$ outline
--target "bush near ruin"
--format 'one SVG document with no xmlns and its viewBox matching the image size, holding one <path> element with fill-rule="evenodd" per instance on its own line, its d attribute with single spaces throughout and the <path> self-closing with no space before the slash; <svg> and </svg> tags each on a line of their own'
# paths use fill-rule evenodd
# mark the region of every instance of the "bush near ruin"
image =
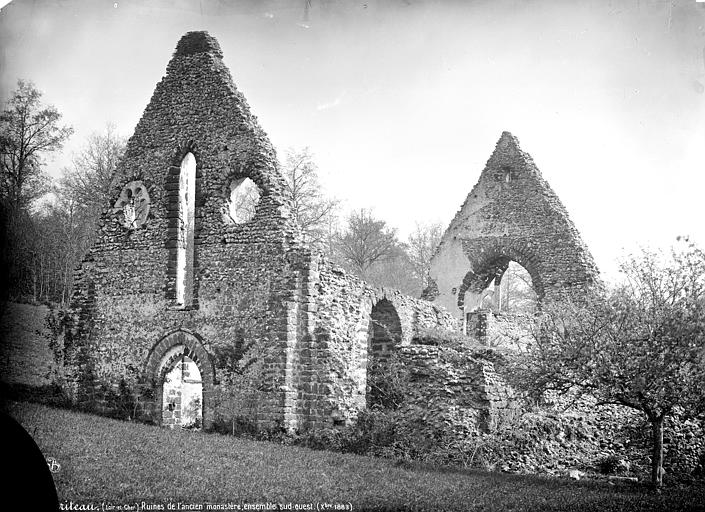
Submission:
<svg viewBox="0 0 705 512">
<path fill-rule="evenodd" d="M 648 480 L 651 463 L 649 455 L 650 426 L 637 412 L 614 406 L 595 406 L 594 401 L 585 400 L 565 410 L 565 403 L 530 407 L 526 405 L 512 416 L 507 416 L 490 431 L 477 430 L 460 436 L 439 421 L 430 408 L 415 408 L 402 400 L 389 407 L 380 406 L 361 413 L 356 424 L 344 429 L 325 429 L 305 432 L 286 438 L 285 442 L 316 448 L 439 465 L 446 465 L 522 474 L 545 474 L 563 476 L 573 468 L 596 478 L 615 475 Z M 665 458 L 664 469 L 670 481 L 689 482 L 705 479 L 705 422 L 673 416 L 666 426 L 664 433 Z M 380 374 L 380 382 L 384 382 L 386 396 L 400 397 L 413 395 L 411 380 L 400 376 L 397 368 L 386 378 Z"/>
</svg>

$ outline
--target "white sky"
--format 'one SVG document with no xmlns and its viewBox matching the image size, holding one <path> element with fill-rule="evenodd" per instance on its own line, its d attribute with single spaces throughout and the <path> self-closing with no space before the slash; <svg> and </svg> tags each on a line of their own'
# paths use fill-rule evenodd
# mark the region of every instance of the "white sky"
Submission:
<svg viewBox="0 0 705 512">
<path fill-rule="evenodd" d="M 130 136 L 180 38 L 187 30 L 207 30 L 219 40 L 232 76 L 281 155 L 287 147 L 309 146 L 315 154 L 327 192 L 343 200 L 346 208 L 370 207 L 405 237 L 418 221 L 448 224 L 476 181 L 503 130 L 514 133 L 563 202 L 607 279 L 613 278 L 616 258 L 640 245 L 667 246 L 684 233 L 705 246 L 705 4 L 689 0 L 501 0 L 469 1 L 411 0 L 312 0 L 308 15 L 304 14 L 306 0 L 188 1 L 16 0 L 0 10 L 0 96 L 5 99 L 20 77 L 33 80 L 76 130 L 65 151 L 47 164 L 56 176 L 88 135 L 113 121 L 122 135 Z"/>
</svg>

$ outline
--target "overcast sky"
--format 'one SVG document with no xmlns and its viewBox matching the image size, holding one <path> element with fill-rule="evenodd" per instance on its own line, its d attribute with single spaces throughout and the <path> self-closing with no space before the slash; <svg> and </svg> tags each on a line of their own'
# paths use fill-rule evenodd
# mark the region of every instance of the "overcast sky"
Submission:
<svg viewBox="0 0 705 512">
<path fill-rule="evenodd" d="M 130 136 L 182 34 L 190 30 L 207 30 L 219 40 L 235 82 L 281 155 L 287 147 L 311 147 L 327 192 L 343 200 L 345 208 L 371 207 L 405 238 L 417 222 L 440 222 L 447 225 L 477 180 L 503 129 L 514 133 L 563 202 L 607 279 L 613 277 L 617 257 L 641 245 L 668 247 L 677 235 L 687 234 L 705 246 L 705 3 L 689 0 L 505 0 L 483 1 L 397 0 L 376 1 L 310 0 L 283 1 L 189 1 L 15 0 L 0 10 L 0 95 L 5 100 L 20 77 L 33 80 L 76 130 L 65 151 L 46 166 L 56 177 L 90 133 L 113 121 L 122 135 Z"/>
</svg>

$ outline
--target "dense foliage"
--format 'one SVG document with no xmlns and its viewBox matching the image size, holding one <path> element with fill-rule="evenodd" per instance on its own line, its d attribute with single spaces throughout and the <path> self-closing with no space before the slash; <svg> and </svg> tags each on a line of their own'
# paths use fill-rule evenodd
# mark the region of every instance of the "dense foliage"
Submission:
<svg viewBox="0 0 705 512">
<path fill-rule="evenodd" d="M 545 306 L 524 354 L 516 359 L 514 373 L 517 386 L 533 394 L 540 394 L 548 390 L 593 396 L 599 403 L 619 405 L 642 412 L 652 427 L 652 480 L 655 486 L 661 485 L 663 473 L 663 437 L 665 420 L 675 414 L 703 415 L 705 399 L 705 253 L 694 245 L 685 243 L 669 255 L 645 251 L 641 255 L 627 259 L 620 267 L 625 277 L 624 283 L 604 295 L 598 295 L 579 302 L 564 302 Z"/>
</svg>

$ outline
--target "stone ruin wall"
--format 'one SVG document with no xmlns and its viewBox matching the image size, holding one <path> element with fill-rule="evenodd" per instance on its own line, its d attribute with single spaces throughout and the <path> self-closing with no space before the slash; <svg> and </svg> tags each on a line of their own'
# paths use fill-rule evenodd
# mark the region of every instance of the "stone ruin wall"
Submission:
<svg viewBox="0 0 705 512">
<path fill-rule="evenodd" d="M 138 399 L 145 419 L 162 422 L 163 359 L 177 348 L 198 369 L 203 385 L 203 423 L 209 427 L 222 412 L 218 396 L 229 387 L 226 370 L 243 357 L 258 361 L 257 386 L 254 404 L 242 409 L 258 427 L 313 428 L 349 424 L 366 405 L 368 365 L 372 356 L 381 358 L 392 344 L 415 375 L 417 385 L 409 403 L 428 408 L 430 420 L 458 432 L 491 427 L 512 409 L 511 398 L 496 371 L 492 358 L 476 352 L 461 355 L 449 348 L 420 345 L 414 337 L 425 327 L 459 331 L 457 315 L 463 293 L 484 287 L 510 259 L 529 270 L 540 299 L 556 297 L 564 290 L 585 289 L 598 281 L 596 266 L 559 201 L 512 135 L 504 133 L 477 184 L 444 235 L 431 267 L 434 280 L 426 293 L 435 303 L 374 287 L 332 265 L 301 242 L 300 231 L 291 216 L 273 148 L 232 81 L 217 42 L 205 33 L 188 33 L 181 41 L 128 145 L 119 167 L 112 201 L 103 212 L 98 240 L 78 269 L 72 313 L 65 335 L 65 381 L 76 403 L 109 413 L 124 392 Z M 176 280 L 181 162 L 189 152 L 195 157 L 195 213 L 191 286 L 188 304 L 177 305 Z M 262 193 L 253 219 L 242 224 L 225 224 L 223 216 L 232 182 L 249 177 Z M 474 312 L 474 335 L 481 342 L 492 345 L 499 323 L 489 312 Z M 122 200 L 140 192 L 149 197 L 149 207 L 135 214 L 136 229 L 126 228 Z M 380 335 L 379 323 L 389 323 L 390 338 Z"/>
<path fill-rule="evenodd" d="M 356 277 L 348 274 L 322 258 L 312 259 L 308 283 L 308 310 L 301 324 L 305 331 L 302 336 L 303 344 L 297 355 L 299 386 L 303 390 L 299 423 L 304 419 L 312 426 L 329 424 L 333 421 L 346 423 L 366 406 L 367 370 L 374 327 L 371 323 L 374 308 L 384 301 L 389 303 L 398 317 L 399 338 L 393 341 L 396 348 L 407 347 L 420 329 L 433 327 L 456 331 L 459 325 L 451 315 L 427 301 L 406 296 L 395 290 L 373 287 Z"/>
<path fill-rule="evenodd" d="M 265 422 L 279 416 L 283 369 L 282 356 L 286 342 L 286 306 L 295 276 L 287 260 L 287 247 L 295 243 L 299 232 L 289 215 L 283 195 L 283 180 L 276 170 L 274 151 L 243 98 L 235 88 L 221 59 L 220 49 L 213 38 L 184 37 L 180 44 L 126 148 L 126 153 L 117 170 L 118 181 L 112 195 L 118 198 L 124 185 L 138 180 L 147 190 L 151 202 L 145 224 L 137 229 L 125 229 L 122 211 L 114 211 L 112 202 L 103 212 L 98 240 L 76 274 L 76 335 L 69 340 L 68 353 L 74 375 L 69 375 L 78 400 L 91 399 L 99 387 L 115 387 L 122 381 L 134 388 L 157 342 L 178 329 L 193 335 L 210 355 L 200 362 L 202 374 L 212 373 L 220 352 L 240 337 L 266 346 L 265 385 L 262 390 L 260 415 Z M 189 152 L 196 156 L 196 175 L 193 278 L 193 300 L 184 307 L 177 306 L 175 298 L 179 174 L 182 158 Z M 239 225 L 224 226 L 222 214 L 230 181 L 248 175 L 263 190 L 255 222 Z M 204 389 L 204 410 L 209 408 L 210 389 Z"/>
<path fill-rule="evenodd" d="M 529 154 L 521 150 L 517 138 L 505 131 L 498 142 L 480 177 L 446 231 L 431 263 L 432 284 L 424 295 L 463 319 L 465 293 L 479 293 L 488 286 L 495 277 L 501 276 L 510 261 L 516 261 L 528 271 L 539 300 L 558 300 L 567 296 L 580 297 L 595 286 L 600 286 L 599 272 L 590 253 L 562 203 L 542 176 Z"/>
<path fill-rule="evenodd" d="M 414 344 L 403 348 L 402 353 L 403 360 L 410 373 L 413 393 L 409 398 L 405 409 L 413 416 L 418 409 L 424 410 L 427 424 L 452 436 L 462 439 L 472 434 L 478 430 L 491 431 L 504 420 L 510 418 L 515 414 L 516 406 L 513 393 L 495 369 L 495 363 L 499 361 L 498 355 L 489 350 L 478 347 L 462 352 L 450 347 Z"/>
<path fill-rule="evenodd" d="M 457 330 L 457 320 L 434 304 L 393 291 L 375 288 L 333 266 L 303 245 L 283 193 L 283 179 L 276 170 L 274 151 L 243 98 L 234 86 L 216 41 L 205 33 L 190 33 L 183 37 L 119 164 L 113 202 L 103 211 L 98 240 L 77 271 L 72 313 L 65 337 L 65 377 L 75 403 L 109 413 L 122 392 L 137 398 L 144 417 L 161 423 L 162 359 L 177 346 L 197 367 L 203 382 L 203 424 L 208 427 L 216 419 L 219 393 L 228 387 L 224 372 L 235 356 L 255 358 L 260 366 L 255 407 L 246 413 L 261 429 L 280 425 L 289 429 L 348 424 L 365 405 L 368 350 L 373 309 L 383 300 L 392 305 L 398 317 L 398 346 L 409 346 L 418 328 L 431 326 Z M 196 159 L 196 175 L 192 300 L 183 306 L 176 303 L 176 274 L 180 162 L 190 152 Z M 245 224 L 224 225 L 222 217 L 230 182 L 245 177 L 255 181 L 262 193 L 254 218 Z M 142 209 L 136 217 L 140 225 L 135 229 L 125 228 L 125 213 L 117 207 L 129 187 L 134 194 L 143 186 L 149 198 L 149 210 Z"/>
</svg>

